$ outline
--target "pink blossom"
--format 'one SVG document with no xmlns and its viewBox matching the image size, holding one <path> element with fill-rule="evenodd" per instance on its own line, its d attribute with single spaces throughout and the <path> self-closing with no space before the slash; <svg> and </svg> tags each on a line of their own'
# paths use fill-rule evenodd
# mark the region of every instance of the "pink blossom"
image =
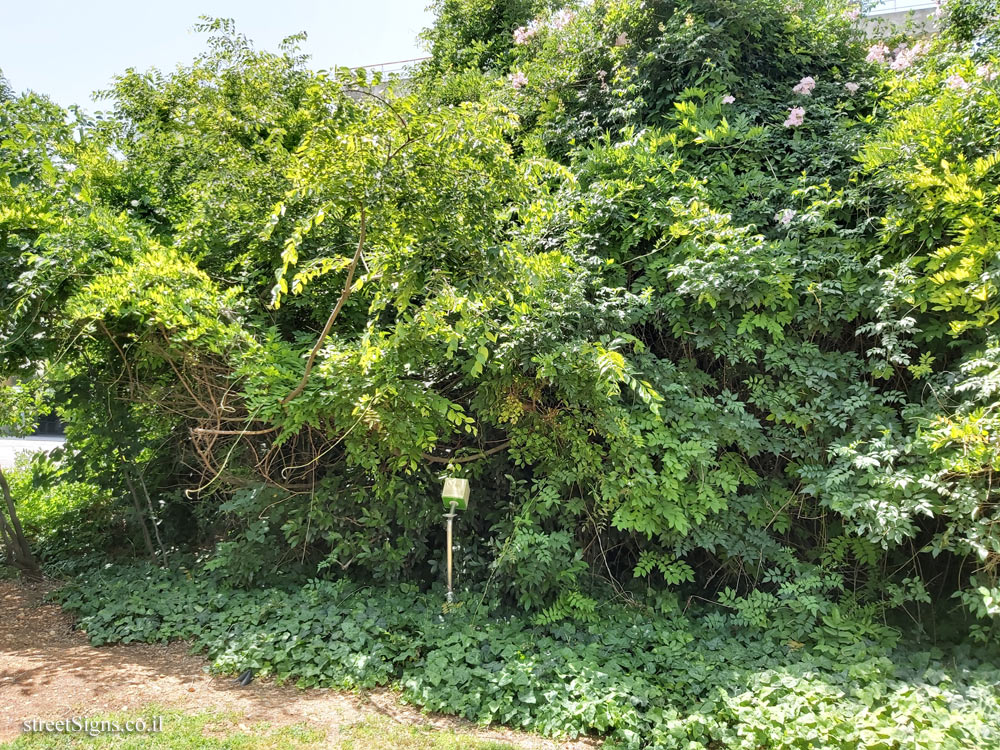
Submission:
<svg viewBox="0 0 1000 750">
<path fill-rule="evenodd" d="M 557 30 L 564 28 L 567 25 L 575 18 L 575 13 L 567 9 L 563 9 L 554 15 L 549 23 L 550 27 Z"/>
<path fill-rule="evenodd" d="M 783 123 L 785 127 L 797 127 L 803 124 L 805 112 L 804 108 L 800 107 L 789 108 L 789 113 L 788 117 Z"/>
<path fill-rule="evenodd" d="M 723 96 L 721 100 L 721 104 L 731 104 L 735 102 L 735 98 L 731 95 L 727 94 L 728 95 Z"/>
<path fill-rule="evenodd" d="M 890 69 L 897 71 L 910 67 L 917 57 L 925 53 L 928 46 L 925 41 L 921 41 L 912 48 L 908 48 L 906 44 L 901 45 L 897 50 L 895 59 L 889 64 Z"/>
<path fill-rule="evenodd" d="M 843 13 L 843 17 L 847 20 L 852 21 L 856 21 L 860 16 L 860 9 L 856 8 L 851 8 L 853 9 L 848 10 Z"/>
<path fill-rule="evenodd" d="M 536 34 L 538 29 L 536 24 L 533 22 L 527 26 L 522 26 L 516 29 L 513 35 L 515 44 L 520 45 L 527 44 Z"/>
<path fill-rule="evenodd" d="M 998 73 L 990 68 L 988 65 L 983 64 L 977 67 L 976 71 L 977 75 L 984 79 L 986 82 L 990 82 L 994 80 L 998 77 Z"/>
<path fill-rule="evenodd" d="M 970 88 L 970 84 L 961 76 L 957 74 L 953 74 L 946 79 L 945 83 L 949 88 L 957 90 L 966 90 Z"/>
<path fill-rule="evenodd" d="M 629 38 L 626 32 L 622 32 L 616 37 L 615 41 L 614 46 L 618 47 L 622 47 L 626 46 L 629 42 Z"/>
<path fill-rule="evenodd" d="M 912 51 L 907 48 L 905 44 L 899 48 L 896 54 L 895 59 L 888 65 L 891 70 L 897 71 L 905 69 L 912 64 Z"/>
<path fill-rule="evenodd" d="M 528 83 L 528 79 L 522 71 L 516 71 L 507 76 L 514 89 L 520 89 Z"/>
<path fill-rule="evenodd" d="M 852 82 L 848 82 L 844 84 L 844 88 L 847 90 L 849 94 L 853 95 L 858 91 L 860 87 L 858 83 Z"/>
<path fill-rule="evenodd" d="M 812 91 L 816 84 L 815 80 L 812 77 L 808 76 L 801 79 L 801 81 L 793 88 L 793 92 L 800 95 L 810 96 Z"/>
<path fill-rule="evenodd" d="M 878 42 L 869 47 L 866 61 L 870 63 L 879 64 L 884 63 L 890 51 L 888 47 L 883 42 Z"/>
<path fill-rule="evenodd" d="M 794 209 L 785 209 L 774 214 L 774 220 L 785 226 L 789 225 L 797 213 Z"/>
</svg>

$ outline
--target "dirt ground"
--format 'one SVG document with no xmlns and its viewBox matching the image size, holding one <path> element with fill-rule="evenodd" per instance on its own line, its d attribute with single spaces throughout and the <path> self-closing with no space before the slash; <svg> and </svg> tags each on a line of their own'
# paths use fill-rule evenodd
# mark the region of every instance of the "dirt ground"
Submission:
<svg viewBox="0 0 1000 750">
<path fill-rule="evenodd" d="M 0 743 L 16 737 L 24 720 L 68 718 L 128 710 L 137 711 L 152 703 L 195 713 L 213 710 L 242 713 L 249 721 L 282 725 L 303 723 L 326 731 L 332 740 L 340 729 L 378 713 L 403 723 L 444 728 L 525 748 L 579 750 L 596 746 L 586 741 L 560 743 L 506 729 L 485 729 L 453 718 L 423 714 L 413 707 L 401 705 L 391 690 L 351 693 L 322 689 L 303 690 L 257 679 L 249 687 L 238 687 L 232 678 L 208 675 L 205 660 L 189 653 L 186 644 L 138 644 L 92 647 L 83 633 L 74 629 L 72 619 L 57 606 L 43 601 L 46 584 L 31 587 L 7 580 L 0 581 Z"/>
</svg>

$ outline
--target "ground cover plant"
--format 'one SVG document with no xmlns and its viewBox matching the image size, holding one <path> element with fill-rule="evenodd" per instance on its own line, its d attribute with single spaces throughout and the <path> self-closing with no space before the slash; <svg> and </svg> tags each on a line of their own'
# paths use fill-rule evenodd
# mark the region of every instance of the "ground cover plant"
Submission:
<svg viewBox="0 0 1000 750">
<path fill-rule="evenodd" d="M 0 117 L 0 350 L 1 404 L 15 404 L 31 382 L 32 409 L 56 408 L 67 425 L 67 448 L 12 475 L 28 538 L 46 565 L 77 576 L 60 596 L 96 641 L 190 639 L 224 671 L 255 667 L 304 684 L 395 684 L 424 707 L 556 733 L 595 733 L 633 747 L 996 746 L 995 677 L 1000 548 L 994 473 L 1000 464 L 1000 64 L 995 0 L 945 2 L 931 32 L 865 23 L 856 7 L 818 0 L 597 0 L 582 2 L 439 0 L 428 60 L 403 83 L 356 70 L 314 71 L 290 38 L 276 54 L 257 50 L 226 20 L 204 20 L 208 51 L 174 73 L 128 71 L 109 85 L 103 113 L 65 112 L 40 95 L 3 89 Z M 459 517 L 458 606 L 442 610 L 441 480 L 448 475 L 471 479 L 472 505 Z M 107 518 L 76 536 L 69 517 Z"/>
<path fill-rule="evenodd" d="M 746 625 L 735 613 L 684 611 L 674 603 L 652 601 L 605 608 L 589 623 L 566 621 L 547 625 L 522 617 L 496 618 L 481 592 L 469 592 L 442 614 L 443 591 L 420 592 L 415 586 L 366 586 L 347 581 L 304 581 L 282 587 L 235 589 L 211 576 L 145 566 L 91 571 L 55 595 L 88 633 L 92 643 L 185 640 L 206 653 L 214 669 L 230 674 L 249 669 L 306 687 L 370 688 L 387 684 L 400 688 L 403 698 L 423 707 L 484 723 L 501 723 L 557 736 L 601 735 L 614 747 L 702 748 L 816 747 L 955 748 L 996 746 L 1000 741 L 999 667 L 980 648 L 900 645 L 891 631 L 876 624 L 860 637 L 857 624 L 832 616 L 805 627 L 795 616 L 780 616 L 763 628 Z M 795 636 L 817 643 L 808 649 Z"/>
</svg>

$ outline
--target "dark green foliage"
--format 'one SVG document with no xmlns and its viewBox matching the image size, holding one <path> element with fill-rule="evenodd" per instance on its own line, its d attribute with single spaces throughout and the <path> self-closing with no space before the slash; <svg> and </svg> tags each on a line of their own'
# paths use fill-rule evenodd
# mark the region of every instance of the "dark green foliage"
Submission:
<svg viewBox="0 0 1000 750">
<path fill-rule="evenodd" d="M 964 44 L 972 44 L 975 52 L 983 59 L 989 59 L 990 53 L 996 53 L 1000 47 L 1000 4 L 995 0 L 962 0 L 958 2 L 947 2 L 942 4 L 943 15 L 942 24 L 942 33 L 952 39 Z"/>
<path fill-rule="evenodd" d="M 497 618 L 480 595 L 469 593 L 442 615 L 442 592 L 422 593 L 412 586 L 370 587 L 347 582 L 311 581 L 284 588 L 242 590 L 226 588 L 200 571 L 170 572 L 154 568 L 116 569 L 88 572 L 55 595 L 96 643 L 185 639 L 213 660 L 214 669 L 233 674 L 249 668 L 306 686 L 363 687 L 399 685 L 405 698 L 425 707 L 482 722 L 500 722 L 563 737 L 593 732 L 610 735 L 611 746 L 660 748 L 867 747 L 938 749 L 994 746 L 1000 739 L 1000 706 L 993 686 L 1000 676 L 983 651 L 891 650 L 874 629 L 867 633 L 834 616 L 821 623 L 826 646 L 811 650 L 771 632 L 743 624 L 725 608 L 684 610 L 669 596 L 654 607 L 602 607 L 595 622 L 531 626 L 522 619 Z"/>
<path fill-rule="evenodd" d="M 428 66 L 434 74 L 455 73 L 486 68 L 504 72 L 510 56 L 510 39 L 514 30 L 527 23 L 546 7 L 558 7 L 559 0 L 435 0 L 431 6 L 435 16 L 434 26 L 424 32 L 423 38 L 433 56 Z"/>
</svg>

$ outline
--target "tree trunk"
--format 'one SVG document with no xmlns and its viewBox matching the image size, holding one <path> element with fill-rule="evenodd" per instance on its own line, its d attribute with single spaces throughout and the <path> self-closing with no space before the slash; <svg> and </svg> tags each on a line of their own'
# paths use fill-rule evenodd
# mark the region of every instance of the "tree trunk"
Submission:
<svg viewBox="0 0 1000 750">
<path fill-rule="evenodd" d="M 123 475 L 131 496 L 133 500 L 133 504 L 136 515 L 136 519 L 140 526 L 147 552 L 151 561 L 156 563 L 156 556 L 152 542 L 144 517 L 139 497 L 130 475 L 127 465 L 123 471 Z"/>
<path fill-rule="evenodd" d="M 1 468 L 0 470 L 0 492 L 3 496 L 9 520 L 4 515 L 0 509 L 0 532 L 10 563 L 20 570 L 28 577 L 36 580 L 42 577 L 40 567 L 31 552 L 24 535 L 16 510 L 10 487 Z"/>
<path fill-rule="evenodd" d="M 168 560 L 166 549 L 163 543 L 158 527 L 157 519 L 149 493 L 141 473 L 138 476 L 139 483 L 146 501 L 150 516 L 151 523 L 156 539 L 165 568 L 170 566 Z"/>
</svg>

